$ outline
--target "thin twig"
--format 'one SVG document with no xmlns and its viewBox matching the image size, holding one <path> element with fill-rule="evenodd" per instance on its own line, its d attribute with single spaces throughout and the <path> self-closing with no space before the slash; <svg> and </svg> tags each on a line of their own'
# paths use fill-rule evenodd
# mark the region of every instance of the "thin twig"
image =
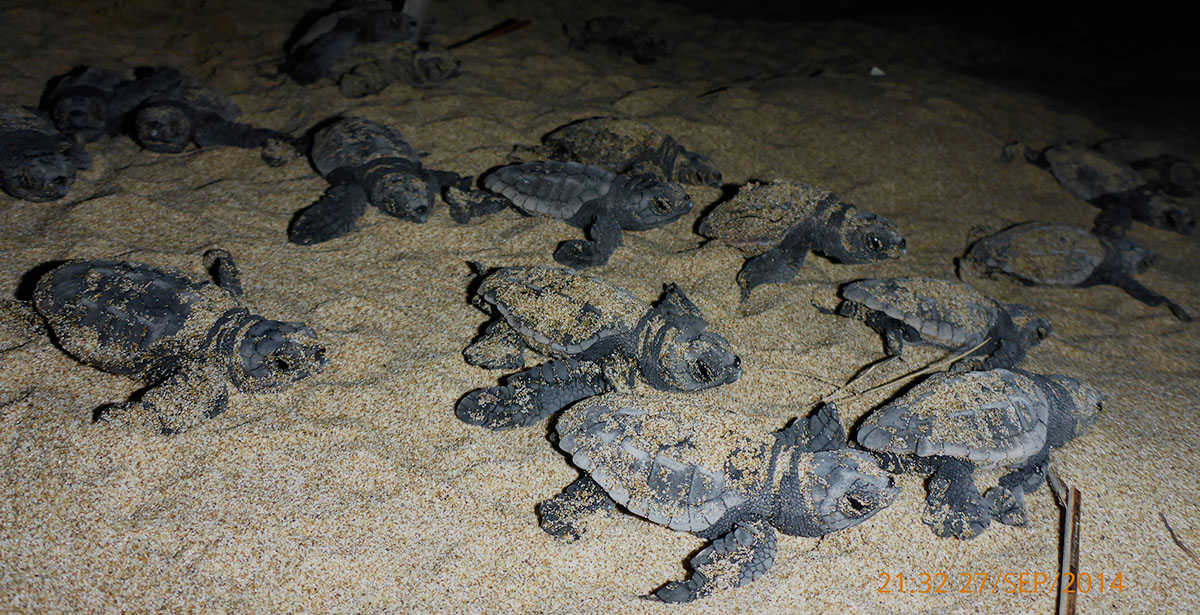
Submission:
<svg viewBox="0 0 1200 615">
<path fill-rule="evenodd" d="M 1174 543 L 1198 565 L 1200 565 L 1200 557 L 1189 547 L 1178 538 L 1175 532 L 1165 516 L 1160 510 L 1159 515 L 1169 533 L 1170 537 Z"/>
<path fill-rule="evenodd" d="M 1064 509 L 1063 529 L 1060 570 L 1058 580 L 1057 615 L 1075 615 L 1079 572 L 1080 505 L 1081 495 L 1078 489 L 1068 486 L 1058 475 L 1053 465 L 1049 467 L 1048 472 L 1049 482 Z"/>
<path fill-rule="evenodd" d="M 858 392 L 845 397 L 839 395 L 845 387 L 831 394 L 822 400 L 826 402 L 838 400 L 852 399 L 898 383 L 904 383 L 925 374 L 940 370 L 971 354 L 988 342 L 991 338 L 986 338 L 975 346 L 954 356 L 932 363 L 918 370 L 902 375 L 880 384 Z"/>
</svg>

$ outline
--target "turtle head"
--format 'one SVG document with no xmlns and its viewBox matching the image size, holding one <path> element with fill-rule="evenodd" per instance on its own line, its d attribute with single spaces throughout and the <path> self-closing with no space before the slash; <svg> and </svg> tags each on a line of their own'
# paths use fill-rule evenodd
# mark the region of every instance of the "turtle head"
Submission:
<svg viewBox="0 0 1200 615">
<path fill-rule="evenodd" d="M 144 148 L 157 153 L 180 153 L 193 141 L 194 125 L 191 115 L 179 105 L 159 103 L 144 106 L 136 112 L 135 127 L 137 140 Z"/>
<path fill-rule="evenodd" d="M 77 161 L 76 149 L 83 151 L 70 139 L 60 134 L 58 138 L 46 139 L 43 135 L 30 133 L 35 139 L 32 146 L 28 140 L 15 140 L 21 147 L 7 147 L 0 157 L 12 163 L 0 165 L 0 184 L 5 192 L 17 198 L 34 202 L 53 201 L 66 196 L 75 178 L 76 168 L 83 168 L 87 166 Z"/>
<path fill-rule="evenodd" d="M 1061 375 L 1048 376 L 1048 378 L 1065 389 L 1072 402 L 1070 410 L 1075 427 L 1073 436 L 1082 435 L 1095 421 L 1097 415 L 1102 408 L 1104 396 L 1099 390 L 1087 384 L 1070 377 Z"/>
<path fill-rule="evenodd" d="M 681 183 L 691 185 L 700 185 L 718 187 L 722 185 L 722 176 L 708 157 L 689 151 L 682 154 L 682 163 L 676 171 L 675 180 Z"/>
<path fill-rule="evenodd" d="M 1140 243 L 1124 238 L 1111 240 L 1118 253 L 1122 269 L 1132 275 L 1144 273 L 1152 266 L 1155 260 L 1155 254 Z"/>
<path fill-rule="evenodd" d="M 863 264 L 875 261 L 898 258 L 906 254 L 906 242 L 895 223 L 888 219 L 869 212 L 857 211 L 852 215 L 847 217 L 842 224 L 840 240 L 829 242 L 823 253 L 832 260 L 848 264 Z"/>
<path fill-rule="evenodd" d="M 620 209 L 616 214 L 623 229 L 634 230 L 645 230 L 655 228 L 669 223 L 688 213 L 692 207 L 692 201 L 679 183 L 659 181 L 648 175 L 641 175 L 631 179 L 627 186 L 629 193 L 628 206 Z"/>
<path fill-rule="evenodd" d="M 435 190 L 420 168 L 406 160 L 397 160 L 392 164 L 382 165 L 370 168 L 363 183 L 368 190 L 368 200 L 383 212 L 407 221 L 423 224 L 427 219 L 434 196 Z"/>
<path fill-rule="evenodd" d="M 104 100 L 96 95 L 77 94 L 70 96 L 66 96 L 55 101 L 50 111 L 55 124 L 59 130 L 65 133 L 78 135 L 86 141 L 93 141 L 106 134 L 108 126 L 108 107 Z"/>
<path fill-rule="evenodd" d="M 1037 345 L 1052 333 L 1052 327 L 1049 321 L 1036 316 L 1032 308 L 1021 304 L 1003 304 L 1003 309 L 1019 333 L 1018 339 L 1022 341 L 1027 348 Z"/>
<path fill-rule="evenodd" d="M 728 341 L 718 334 L 706 331 L 707 323 L 700 314 L 698 309 L 675 285 L 669 285 L 664 297 L 648 316 L 652 324 L 645 331 L 638 361 L 642 374 L 651 385 L 662 391 L 697 391 L 737 381 L 741 374 L 740 359 L 732 350 Z"/>
<path fill-rule="evenodd" d="M 316 343 L 316 335 L 314 331 L 302 323 L 270 320 L 259 320 L 247 328 L 232 359 L 231 369 L 239 389 L 245 391 L 259 391 L 282 387 L 320 372 L 328 364 L 323 347 Z"/>
<path fill-rule="evenodd" d="M 785 475 L 778 481 L 773 522 L 786 534 L 798 536 L 820 536 L 857 525 L 892 504 L 900 491 L 894 480 L 880 467 L 870 453 L 843 448 L 810 453 L 792 449 L 789 462 L 780 464 Z"/>
<path fill-rule="evenodd" d="M 367 34 L 372 40 L 389 43 L 394 43 L 406 41 L 413 39 L 417 36 L 418 24 L 415 18 L 400 11 L 386 11 L 375 14 L 367 23 Z"/>
</svg>

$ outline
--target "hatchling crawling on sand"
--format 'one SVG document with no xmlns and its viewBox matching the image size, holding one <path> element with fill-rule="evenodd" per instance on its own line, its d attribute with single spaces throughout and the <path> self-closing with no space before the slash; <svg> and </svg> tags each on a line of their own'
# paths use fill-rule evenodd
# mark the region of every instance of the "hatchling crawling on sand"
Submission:
<svg viewBox="0 0 1200 615">
<path fill-rule="evenodd" d="M 139 408 L 156 419 L 164 435 L 180 432 L 225 411 L 230 388 L 249 393 L 281 388 L 321 371 L 328 363 L 312 329 L 302 323 L 268 320 L 239 305 L 241 290 L 237 270 L 227 252 L 213 249 L 205 254 L 207 269 L 213 272 L 216 283 L 195 281 L 180 273 L 140 263 L 99 260 L 68 261 L 43 275 L 36 284 L 33 307 L 44 319 L 57 345 L 77 360 L 107 372 L 132 377 L 148 385 L 132 401 L 116 405 L 105 417 Z"/>
<path fill-rule="evenodd" d="M 235 122 L 240 112 L 237 106 L 222 92 L 183 76 L 174 68 L 162 67 L 147 79 L 178 79 L 177 85 L 149 97 L 135 110 L 133 118 L 133 138 L 146 149 L 158 153 L 179 153 L 192 143 L 200 147 L 223 145 L 245 148 L 262 148 L 262 157 L 271 167 L 282 164 L 295 153 L 292 137 L 278 131 Z"/>
<path fill-rule="evenodd" d="M 621 242 L 622 229 L 638 231 L 656 228 L 672 222 L 690 211 L 693 203 L 682 187 L 674 182 L 657 180 L 652 175 L 618 175 L 597 166 L 572 162 L 540 161 L 500 167 L 485 177 L 484 187 L 507 198 L 520 210 L 531 215 L 541 215 L 560 219 L 573 226 L 587 229 L 589 240 L 569 240 L 559 245 L 554 254 L 555 261 L 570 267 L 581 268 L 604 265 Z"/>
<path fill-rule="evenodd" d="M 573 122 L 552 131 L 544 136 L 540 146 L 533 147 L 519 146 L 514 149 L 514 156 L 574 162 L 598 166 L 615 173 L 654 175 L 657 179 L 691 185 L 722 186 L 722 175 L 708 157 L 686 149 L 670 136 L 658 132 L 649 126 L 635 120 L 612 117 L 596 117 Z"/>
<path fill-rule="evenodd" d="M 814 251 L 840 263 L 859 264 L 900 257 L 905 254 L 905 239 L 892 221 L 844 202 L 834 194 L 806 184 L 777 181 L 770 184 L 749 183 L 741 187 L 734 198 L 718 205 L 704 219 L 698 228 L 701 234 L 724 242 L 740 250 L 748 258 L 736 278 L 745 298 L 760 284 L 788 282 L 799 272 L 809 251 Z"/>
<path fill-rule="evenodd" d="M 53 201 L 66 196 L 74 182 L 77 170 L 90 168 L 91 158 L 76 141 L 58 131 L 47 117 L 31 109 L 15 105 L 0 104 L 0 187 L 8 194 L 16 198 L 34 202 Z"/>
<path fill-rule="evenodd" d="M 558 445 L 585 474 L 538 508 L 542 528 L 552 535 L 574 540 L 584 530 L 577 524 L 588 514 L 620 505 L 635 515 L 712 541 L 690 560 L 691 578 L 667 583 L 647 597 L 670 602 L 689 602 L 718 590 L 745 585 L 765 573 L 775 561 L 777 541 L 776 530 L 792 536 L 818 537 L 857 525 L 891 505 L 900 490 L 869 452 L 849 450 L 835 406 L 823 405 L 811 417 L 798 419 L 781 431 L 770 433 L 735 412 L 701 405 L 673 395 L 636 396 L 611 393 L 573 405 L 557 420 Z"/>
<path fill-rule="evenodd" d="M 148 98 L 177 86 L 183 79 L 177 71 L 145 70 L 134 80 L 124 72 L 93 66 L 81 66 L 52 80 L 43 96 L 41 108 L 50 114 L 58 129 L 65 134 L 76 137 L 85 142 L 95 141 L 105 136 L 114 136 L 120 133 L 127 114 L 140 105 Z"/>
<path fill-rule="evenodd" d="M 658 390 L 677 392 L 702 390 L 735 381 L 741 374 L 740 361 L 722 336 L 706 330 L 707 323 L 698 309 L 675 285 L 668 285 L 660 302 L 651 308 L 626 291 L 569 269 L 542 267 L 510 267 L 492 271 L 482 279 L 476 295 L 476 304 L 497 317 L 463 353 L 470 364 L 492 369 L 519 369 L 525 365 L 525 348 L 550 356 L 550 361 L 507 377 L 504 385 L 470 391 L 458 404 L 455 412 L 462 421 L 495 430 L 530 425 L 576 401 L 614 389 L 629 390 L 637 378 Z"/>
<path fill-rule="evenodd" d="M 424 169 L 420 161 L 421 155 L 408 144 L 398 130 L 359 116 L 334 119 L 313 133 L 310 155 L 312 166 L 332 184 L 320 199 L 297 214 L 289 228 L 289 238 L 294 244 L 311 245 L 339 237 L 354 230 L 358 219 L 365 213 L 368 204 L 391 216 L 417 223 L 425 222 L 436 198 L 444 188 L 469 182 L 453 172 Z M 479 212 L 473 211 L 454 218 L 462 222 Z"/>
<path fill-rule="evenodd" d="M 1157 228 L 1189 235 L 1195 228 L 1194 214 L 1182 204 L 1154 187 L 1134 169 L 1081 144 L 1065 143 L 1046 148 L 1037 162 L 1048 168 L 1061 185 L 1076 196 L 1103 210 L 1095 224 L 1097 233 L 1113 236 L 1123 236 L 1133 221 L 1139 221 Z"/>
<path fill-rule="evenodd" d="M 1051 325 L 1046 321 L 1034 316 L 1031 308 L 1018 304 L 1001 304 L 987 297 L 963 281 L 928 278 L 890 278 L 861 280 L 847 284 L 841 291 L 845 300 L 838 310 L 842 315 L 859 319 L 883 335 L 889 356 L 900 358 L 906 343 L 938 346 L 952 350 L 967 350 L 984 343 L 970 354 L 979 368 L 1016 367 L 1023 361 L 1027 351 L 1051 333 Z"/>
<path fill-rule="evenodd" d="M 357 45 L 373 42 L 396 43 L 413 39 L 418 36 L 418 24 L 415 18 L 401 11 L 401 4 L 389 0 L 340 0 L 325 8 L 307 13 L 284 48 L 287 55 L 283 68 L 297 83 L 304 85 L 314 83 L 330 73 L 341 58 Z"/>
<path fill-rule="evenodd" d="M 1166 305 L 1175 317 L 1184 321 L 1191 321 L 1192 317 L 1183 307 L 1163 296 L 1150 290 L 1134 279 L 1135 275 L 1145 272 L 1154 262 L 1154 253 L 1130 239 L 1101 236 L 1071 225 L 1039 222 L 1030 222 L 1016 225 L 998 233 L 981 239 L 972 244 L 964 258 L 967 263 L 981 268 L 984 274 L 1005 273 L 1027 284 L 1073 287 L 1087 287 L 1099 285 L 1114 285 L 1149 306 Z"/>
<path fill-rule="evenodd" d="M 927 378 L 898 399 L 870 413 L 859 426 L 856 438 L 861 445 L 880 454 L 886 466 L 922 473 L 931 473 L 923 521 L 941 537 L 973 538 L 985 530 L 993 519 L 1010 526 L 1027 524 L 1023 497 L 1037 489 L 1045 479 L 1051 451 L 1087 431 L 1100 409 L 1103 396 L 1099 391 L 1070 377 L 995 369 L 987 371 L 943 372 Z M 1013 469 L 982 497 L 972 474 L 976 467 L 1000 467 Z"/>
</svg>

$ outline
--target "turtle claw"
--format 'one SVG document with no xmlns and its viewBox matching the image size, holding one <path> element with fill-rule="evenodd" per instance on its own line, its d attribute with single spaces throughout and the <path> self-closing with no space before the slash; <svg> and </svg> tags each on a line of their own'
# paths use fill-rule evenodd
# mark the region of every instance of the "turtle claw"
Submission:
<svg viewBox="0 0 1200 615">
<path fill-rule="evenodd" d="M 1001 523 L 1011 526 L 1024 526 L 1028 524 L 1028 517 L 1024 509 L 1022 496 L 1003 486 L 997 486 L 988 491 L 985 497 L 985 503 L 992 511 L 993 518 Z"/>
</svg>

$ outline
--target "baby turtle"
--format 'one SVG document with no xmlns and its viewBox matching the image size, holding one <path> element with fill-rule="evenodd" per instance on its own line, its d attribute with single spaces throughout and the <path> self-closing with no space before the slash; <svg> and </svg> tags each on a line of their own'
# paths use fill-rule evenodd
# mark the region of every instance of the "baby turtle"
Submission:
<svg viewBox="0 0 1200 615">
<path fill-rule="evenodd" d="M 663 39 L 654 37 L 638 29 L 627 20 L 617 16 L 604 16 L 590 19 L 580 26 L 564 25 L 564 30 L 570 40 L 570 48 L 587 52 L 595 50 L 605 51 L 615 59 L 628 55 L 639 64 L 651 64 L 670 53 L 670 45 Z"/>
<path fill-rule="evenodd" d="M 418 23 L 413 17 L 402 12 L 396 4 L 389 0 L 340 0 L 323 9 L 312 11 L 306 14 L 285 47 L 287 58 L 282 68 L 298 83 L 304 85 L 314 83 L 330 73 L 339 60 L 356 45 L 372 42 L 396 43 L 413 39 L 418 35 Z"/>
<path fill-rule="evenodd" d="M 285 163 L 287 158 L 275 157 L 271 150 L 274 142 L 293 143 L 291 137 L 278 131 L 236 122 L 239 112 L 237 106 L 222 92 L 185 77 L 171 67 L 155 68 L 155 73 L 166 74 L 147 78 L 162 79 L 176 78 L 179 82 L 176 86 L 149 97 L 136 109 L 134 116 L 134 139 L 143 147 L 156 153 L 178 153 L 194 142 L 199 147 L 223 145 L 245 148 L 262 148 L 262 157 L 271 167 Z"/>
<path fill-rule="evenodd" d="M 707 323 L 698 309 L 675 285 L 668 285 L 661 300 L 651 308 L 626 291 L 568 269 L 541 267 L 512 267 L 495 270 L 482 279 L 474 301 L 483 309 L 498 316 L 463 353 L 470 364 L 492 369 L 519 369 L 525 366 L 524 348 L 552 357 L 550 361 L 507 377 L 504 385 L 471 391 L 458 403 L 456 413 L 462 421 L 496 430 L 532 424 L 576 401 L 614 389 L 630 389 L 637 377 L 657 390 L 677 392 L 702 390 L 735 381 L 741 374 L 740 361 L 722 336 L 706 331 Z"/>
<path fill-rule="evenodd" d="M 1024 495 L 1037 489 L 1043 482 L 1049 461 L 1049 451 L 1084 433 L 1094 421 L 1103 398 L 1099 390 L 1062 375 L 1045 376 L 1026 372 L 997 370 L 934 374 L 897 400 L 868 414 L 857 431 L 857 441 L 866 448 L 882 453 L 886 463 L 912 472 L 931 473 L 923 521 L 942 537 L 973 538 L 987 528 L 993 519 L 1008 525 L 1025 525 Z M 976 466 L 1012 468 L 982 498 L 972 474 Z"/>
<path fill-rule="evenodd" d="M 531 215 L 541 215 L 561 219 L 573 226 L 586 229 L 590 240 L 569 240 L 559 245 L 554 254 L 555 261 L 566 266 L 580 268 L 604 265 L 621 242 L 621 229 L 638 231 L 652 229 L 672 222 L 690 211 L 693 203 L 681 186 L 673 182 L 660 181 L 649 175 L 618 175 L 600 167 L 572 162 L 542 161 L 500 167 L 484 179 L 484 187 L 507 198 L 520 210 Z"/>
<path fill-rule="evenodd" d="M 668 582 L 648 597 L 668 602 L 689 602 L 719 590 L 744 585 L 764 574 L 774 563 L 778 530 L 792 536 L 818 537 L 857 525 L 891 505 L 900 490 L 869 453 L 847 449 L 845 433 L 834 406 L 824 405 L 808 419 L 798 419 L 780 432 L 768 433 L 738 413 L 692 403 L 678 396 L 660 395 L 641 397 L 612 393 L 573 405 L 557 420 L 558 445 L 585 474 L 539 508 L 541 527 L 549 534 L 574 540 L 583 530 L 576 525 L 585 515 L 620 505 L 631 513 L 679 531 L 690 532 L 711 542 L 689 561 L 693 572 L 688 580 Z"/>
<path fill-rule="evenodd" d="M 388 43 L 375 43 L 359 46 L 331 71 L 337 78 L 339 88 L 343 95 L 350 98 L 357 98 L 380 92 L 396 82 L 406 82 L 416 87 L 431 87 L 457 76 L 461 69 L 461 62 L 446 47 L 424 43 L 414 46 L 406 44 L 397 49 L 396 45 Z"/>
<path fill-rule="evenodd" d="M 632 174 L 650 174 L 661 180 L 693 185 L 722 186 L 722 176 L 708 157 L 686 149 L 672 137 L 634 120 L 611 117 L 598 117 L 572 122 L 543 136 L 541 146 L 532 148 L 517 146 L 514 155 L 532 154 L 545 159 L 576 162 L 599 166 L 615 173 Z"/>
<path fill-rule="evenodd" d="M 1098 151 L 1108 158 L 1126 165 L 1135 170 L 1153 187 L 1171 196 L 1188 197 L 1200 194 L 1200 169 L 1189 160 L 1170 152 L 1162 143 L 1118 138 L 1104 141 L 1094 146 Z"/>
<path fill-rule="evenodd" d="M 842 201 L 834 194 L 806 184 L 777 181 L 770 184 L 749 183 L 741 187 L 734 198 L 718 205 L 700 222 L 699 233 L 720 240 L 740 250 L 748 258 L 737 277 L 744 299 L 760 284 L 788 282 L 799 272 L 809 251 L 814 251 L 840 263 L 862 264 L 880 260 L 898 258 L 905 254 L 905 239 L 892 221 Z"/>
<path fill-rule="evenodd" d="M 1080 144 L 1067 143 L 1047 148 L 1042 154 L 1042 161 L 1062 186 L 1076 196 L 1103 210 L 1095 224 L 1097 232 L 1111 236 L 1123 236 L 1133 221 L 1139 221 L 1154 227 L 1189 235 L 1196 227 L 1193 213 L 1176 200 L 1162 193 L 1151 185 L 1134 169 Z"/>
<path fill-rule="evenodd" d="M 59 130 L 65 134 L 78 138 L 85 142 L 95 141 L 105 136 L 114 136 L 120 133 L 126 115 L 150 97 L 177 86 L 183 78 L 175 71 L 146 71 L 138 79 L 131 79 L 123 72 L 92 66 L 81 66 L 52 80 L 43 96 L 41 108 L 50 114 Z"/>
<path fill-rule="evenodd" d="M 1191 321 L 1191 317 L 1184 308 L 1167 298 L 1150 290 L 1134 279 L 1135 275 L 1145 272 L 1154 262 L 1154 253 L 1130 239 L 1101 236 L 1071 225 L 1028 221 L 974 242 L 965 256 L 967 262 L 982 267 L 985 274 L 1005 273 L 1027 284 L 1084 288 L 1099 285 L 1114 285 L 1148 306 L 1166 305 L 1175 317 L 1183 321 Z"/>
<path fill-rule="evenodd" d="M 230 384 L 236 390 L 252 393 L 285 387 L 322 370 L 328 363 L 312 329 L 302 323 L 268 320 L 239 305 L 241 290 L 237 270 L 227 251 L 213 250 L 205 253 L 206 267 L 213 272 L 216 283 L 195 281 L 180 273 L 140 263 L 99 260 L 68 261 L 43 275 L 35 288 L 33 307 L 43 317 L 57 344 L 75 359 L 104 371 L 136 378 L 147 385 L 132 401 L 116 405 L 117 410 L 140 408 L 156 418 L 164 434 L 176 434 L 226 410 Z"/>
<path fill-rule="evenodd" d="M 91 159 L 87 152 L 74 140 L 58 131 L 47 117 L 31 109 L 15 105 L 0 104 L 0 185 L 6 193 L 16 198 L 34 202 L 54 201 L 67 195 L 74 181 L 77 169 L 90 169 Z"/>
<path fill-rule="evenodd" d="M 904 344 L 932 345 L 954 350 L 966 350 L 982 343 L 970 356 L 978 358 L 979 368 L 1015 367 L 1023 361 L 1028 349 L 1040 343 L 1051 331 L 1050 323 L 1034 316 L 1031 308 L 1018 304 L 1000 304 L 962 281 L 925 278 L 866 279 L 848 284 L 841 289 L 845 300 L 838 310 L 843 315 L 859 319 L 883 335 L 889 356 L 901 358 Z"/>
<path fill-rule="evenodd" d="M 428 170 L 422 167 L 419 153 L 408 144 L 399 131 L 364 117 L 336 118 L 313 134 L 310 156 L 313 167 L 332 184 L 320 199 L 296 215 L 289 228 L 289 241 L 303 245 L 311 245 L 342 236 L 354 230 L 358 219 L 365 213 L 368 204 L 391 216 L 417 223 L 425 222 L 436 197 L 444 187 L 462 182 L 462 178 L 453 172 Z"/>
</svg>

